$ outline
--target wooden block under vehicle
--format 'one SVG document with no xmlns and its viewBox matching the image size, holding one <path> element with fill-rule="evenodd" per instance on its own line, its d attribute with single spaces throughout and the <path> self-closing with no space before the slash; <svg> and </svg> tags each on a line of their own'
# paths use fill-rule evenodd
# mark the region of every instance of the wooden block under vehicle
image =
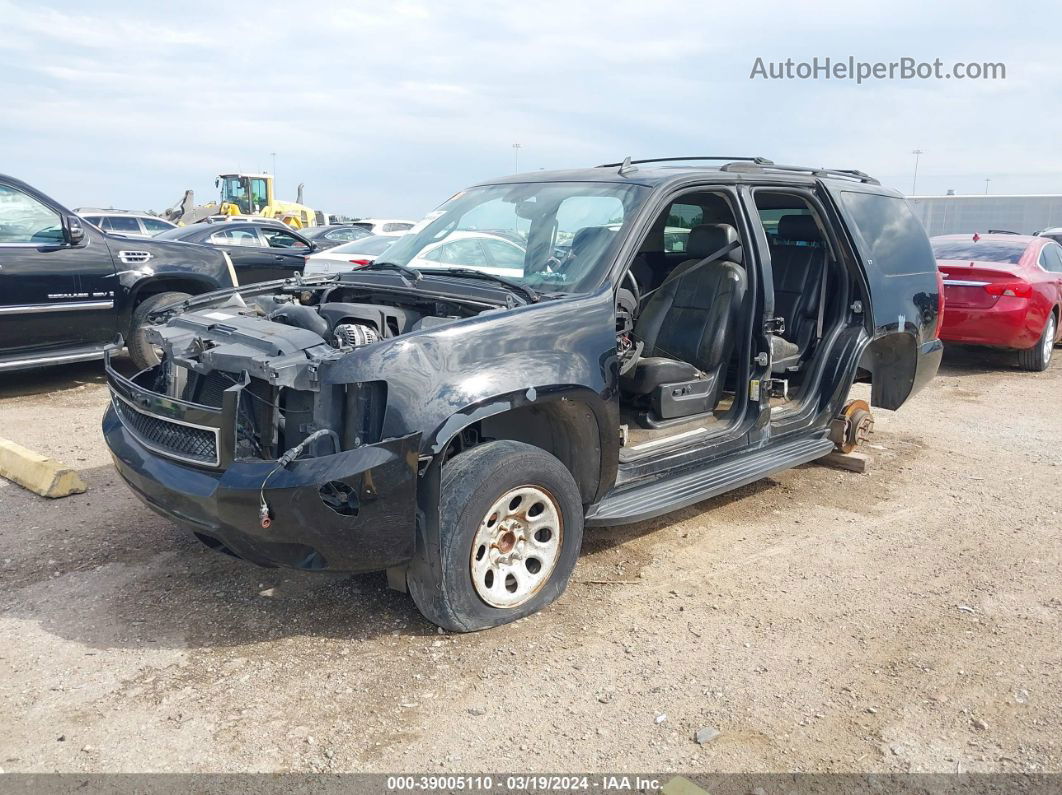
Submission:
<svg viewBox="0 0 1062 795">
<path fill-rule="evenodd" d="M 835 451 L 817 460 L 817 463 L 853 472 L 864 473 L 868 471 L 871 461 L 870 457 L 865 454 L 857 452 L 843 453 Z"/>
<path fill-rule="evenodd" d="M 41 496 L 52 498 L 58 498 L 85 492 L 88 488 L 76 471 L 64 466 L 61 462 L 40 455 L 9 440 L 0 439 L 0 476 L 9 480 Z"/>
</svg>

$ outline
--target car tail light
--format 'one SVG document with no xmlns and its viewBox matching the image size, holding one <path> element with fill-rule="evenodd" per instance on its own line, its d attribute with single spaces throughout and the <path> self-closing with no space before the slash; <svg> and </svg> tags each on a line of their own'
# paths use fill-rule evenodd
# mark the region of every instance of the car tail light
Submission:
<svg viewBox="0 0 1062 795">
<path fill-rule="evenodd" d="M 938 315 L 936 321 L 936 325 L 934 337 L 939 340 L 942 326 L 945 308 L 944 279 L 942 274 L 939 270 L 936 272 L 938 291 Z"/>
<path fill-rule="evenodd" d="M 1032 293 L 1032 288 L 1030 283 L 1023 281 L 1014 281 L 1012 282 L 1004 282 L 992 283 L 985 285 L 984 289 L 991 295 L 997 296 L 1020 297 L 1028 297 Z"/>
<path fill-rule="evenodd" d="M 360 258 L 358 259 L 353 259 L 349 260 L 350 263 L 356 265 L 360 267 L 364 267 L 370 265 L 372 261 L 371 259 Z"/>
</svg>

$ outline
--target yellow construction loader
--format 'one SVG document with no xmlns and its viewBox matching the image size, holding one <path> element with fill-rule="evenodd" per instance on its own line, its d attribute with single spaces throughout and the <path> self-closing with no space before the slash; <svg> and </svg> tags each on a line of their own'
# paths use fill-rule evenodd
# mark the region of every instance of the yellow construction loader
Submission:
<svg viewBox="0 0 1062 795">
<path fill-rule="evenodd" d="M 179 203 L 165 212 L 163 216 L 174 223 L 185 224 L 194 223 L 211 216 L 252 216 L 276 219 L 294 228 L 299 229 L 324 223 L 325 216 L 302 203 L 303 186 L 299 184 L 297 202 L 276 200 L 274 190 L 274 176 L 266 173 L 231 173 L 218 175 L 214 185 L 220 188 L 220 202 L 195 206 L 193 191 L 187 191 Z"/>
</svg>

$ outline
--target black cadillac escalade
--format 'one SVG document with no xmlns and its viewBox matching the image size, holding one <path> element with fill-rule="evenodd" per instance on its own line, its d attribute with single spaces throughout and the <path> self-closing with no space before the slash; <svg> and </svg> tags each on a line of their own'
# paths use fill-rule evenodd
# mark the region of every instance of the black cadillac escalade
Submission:
<svg viewBox="0 0 1062 795">
<path fill-rule="evenodd" d="M 102 358 L 104 347 L 120 334 L 127 338 L 130 356 L 141 368 L 157 362 L 157 354 L 142 336 L 146 318 L 154 309 L 190 296 L 237 284 L 232 265 L 222 252 L 208 247 L 107 233 L 88 223 L 47 196 L 19 180 L 0 174 L 0 372 Z"/>
<path fill-rule="evenodd" d="M 147 333 L 162 362 L 129 378 L 107 368 L 113 399 L 102 426 L 119 472 L 143 501 L 217 550 L 263 565 L 352 572 L 386 569 L 393 586 L 408 589 L 425 617 L 449 630 L 475 630 L 511 621 L 546 606 L 564 590 L 577 559 L 584 524 L 616 525 L 662 514 L 826 454 L 851 433 L 844 408 L 854 380 L 870 380 L 873 405 L 895 410 L 935 375 L 940 359 L 941 286 L 926 234 L 902 197 L 861 172 L 779 166 L 761 158 L 690 158 L 681 163 L 630 160 L 589 169 L 510 176 L 457 193 L 372 264 L 334 277 L 276 282 L 194 298 L 158 314 Z"/>
</svg>

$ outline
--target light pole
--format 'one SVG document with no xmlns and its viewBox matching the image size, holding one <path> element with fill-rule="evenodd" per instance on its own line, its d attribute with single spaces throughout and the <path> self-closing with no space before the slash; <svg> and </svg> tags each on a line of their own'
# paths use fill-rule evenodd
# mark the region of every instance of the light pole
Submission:
<svg viewBox="0 0 1062 795">
<path fill-rule="evenodd" d="M 985 184 L 985 192 L 984 190 L 985 195 L 988 195 L 989 191 L 989 185 L 991 181 L 991 178 L 987 178 L 984 180 Z"/>
<path fill-rule="evenodd" d="M 912 195 L 916 195 L 916 190 L 918 170 L 920 155 L 924 153 L 923 150 L 915 148 L 911 153 L 915 156 L 914 173 L 912 183 Z"/>
<path fill-rule="evenodd" d="M 513 143 L 512 148 L 514 151 L 514 173 L 519 173 L 519 151 L 522 146 L 520 143 Z"/>
<path fill-rule="evenodd" d="M 274 185 L 276 180 L 276 152 L 271 152 L 272 164 L 272 171 L 274 178 Z"/>
</svg>

